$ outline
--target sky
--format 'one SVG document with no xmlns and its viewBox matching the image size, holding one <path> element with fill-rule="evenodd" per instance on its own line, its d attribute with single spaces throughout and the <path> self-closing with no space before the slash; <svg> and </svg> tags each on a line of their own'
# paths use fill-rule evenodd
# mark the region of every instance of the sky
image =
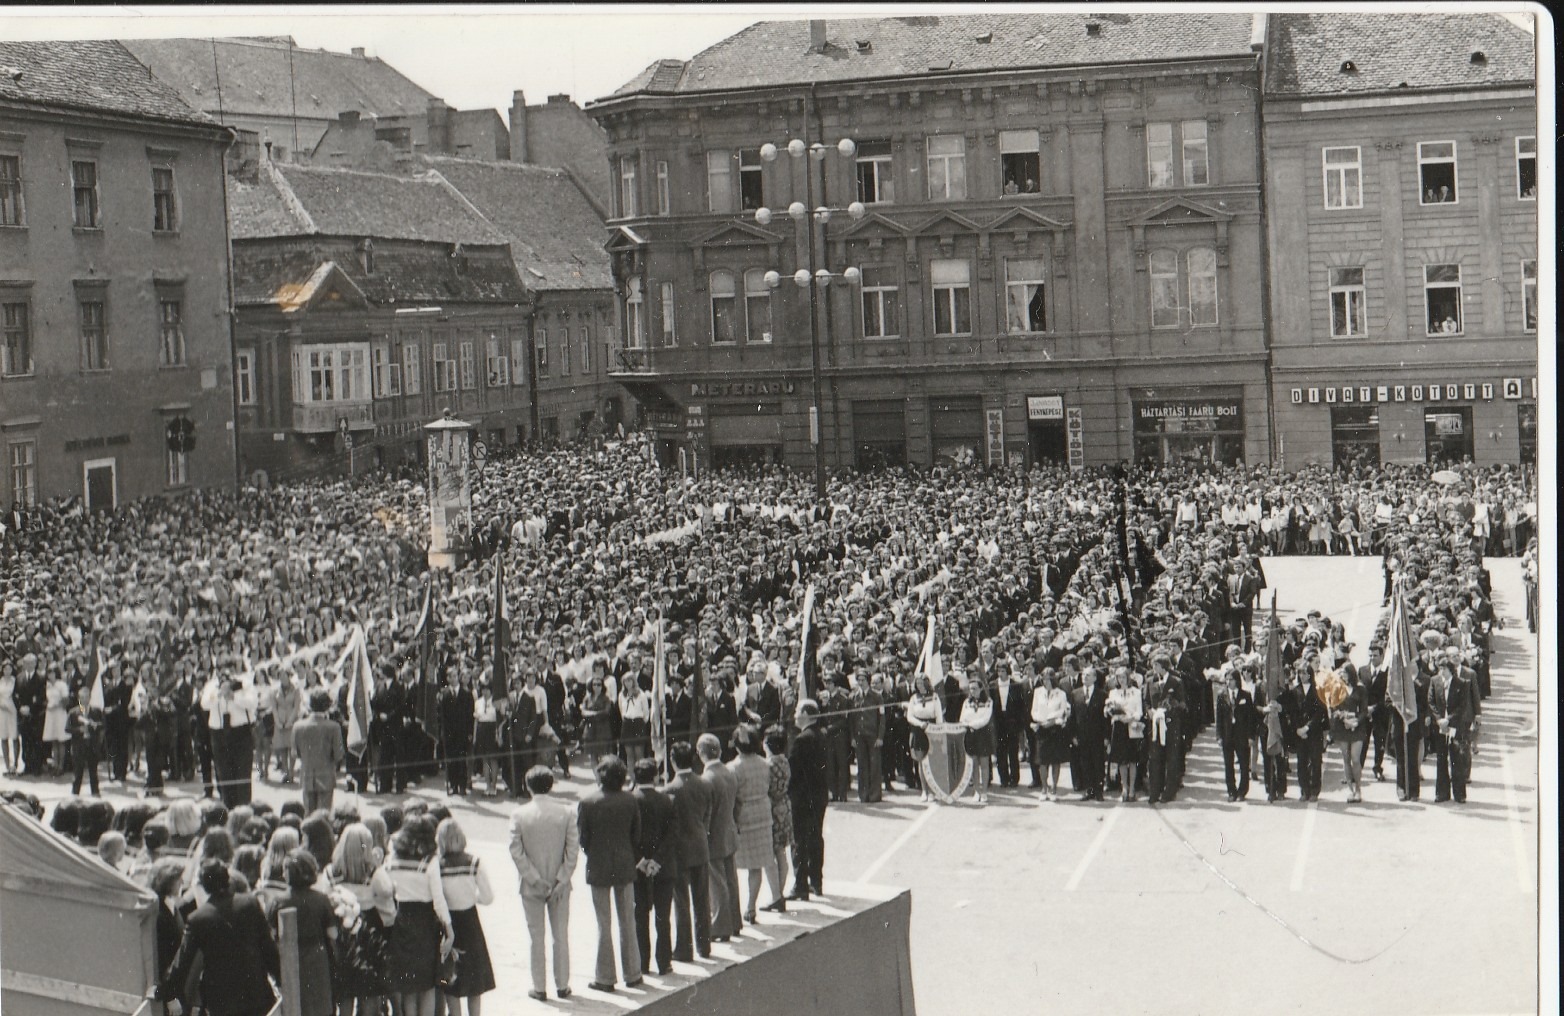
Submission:
<svg viewBox="0 0 1564 1016">
<path fill-rule="evenodd" d="M 523 90 L 530 104 L 542 103 L 550 94 L 565 93 L 582 104 L 608 95 L 658 58 L 685 59 L 758 21 L 819 17 L 889 16 L 908 13 L 908 4 L 786 4 L 449 6 L 436 9 L 427 5 L 359 6 L 253 5 L 172 8 L 160 5 L 77 7 L 62 16 L 60 7 L 6 7 L 0 14 L 0 39 L 58 39 L 291 35 L 300 46 L 346 52 L 361 46 L 454 107 L 509 109 L 513 90 Z M 917 13 L 972 12 L 973 4 L 920 7 Z M 1114 4 L 1117 10 L 1147 9 L 1147 4 Z M 1054 9 L 1082 8 L 1083 4 L 1057 4 Z M 1038 10 L 1043 4 L 1007 5 Z M 1418 4 L 1416 10 L 1440 5 Z"/>
</svg>

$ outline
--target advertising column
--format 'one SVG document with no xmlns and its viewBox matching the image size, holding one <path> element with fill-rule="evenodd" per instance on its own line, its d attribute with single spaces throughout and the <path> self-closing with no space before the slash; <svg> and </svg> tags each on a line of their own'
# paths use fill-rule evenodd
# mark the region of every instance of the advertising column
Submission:
<svg viewBox="0 0 1564 1016">
<path fill-rule="evenodd" d="M 445 418 L 426 425 L 429 471 L 430 539 L 428 562 L 431 568 L 456 569 L 464 563 L 469 549 L 472 530 L 470 477 L 470 446 L 472 425 L 453 418 L 448 413 Z"/>
</svg>

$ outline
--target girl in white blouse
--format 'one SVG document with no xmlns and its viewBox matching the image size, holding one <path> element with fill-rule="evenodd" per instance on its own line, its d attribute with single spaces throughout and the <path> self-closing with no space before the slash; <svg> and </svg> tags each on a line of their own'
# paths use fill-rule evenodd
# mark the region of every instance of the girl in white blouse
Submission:
<svg viewBox="0 0 1564 1016">
<path fill-rule="evenodd" d="M 985 685 L 977 678 L 968 683 L 968 697 L 963 703 L 959 719 L 960 724 L 967 729 L 967 748 L 974 767 L 973 781 L 976 788 L 976 799 L 978 804 L 986 804 L 988 787 L 991 781 L 991 758 L 997 746 L 997 739 L 992 726 L 992 704 Z"/>
<path fill-rule="evenodd" d="M 915 763 L 921 764 L 929 749 L 929 742 L 926 730 L 929 725 L 942 722 L 941 704 L 939 699 L 934 693 L 930 679 L 920 674 L 915 680 L 913 693 L 906 706 L 906 718 L 911 728 L 909 740 L 909 751 Z M 920 777 L 920 801 L 927 802 L 932 798 L 926 785 L 922 785 Z"/>
<path fill-rule="evenodd" d="M 1113 671 L 1104 711 L 1111 722 L 1109 745 L 1109 763 L 1117 765 L 1121 784 L 1121 801 L 1135 801 L 1134 787 L 1141 741 L 1144 712 L 1141 689 L 1134 683 L 1130 670 L 1120 667 Z"/>
<path fill-rule="evenodd" d="M 457 959 L 455 983 L 445 991 L 449 1016 L 461 1016 L 460 998 L 467 1000 L 467 1016 L 481 1016 L 481 995 L 495 988 L 495 979 L 487 945 L 477 908 L 494 902 L 494 893 L 478 858 L 466 852 L 467 842 L 464 832 L 456 821 L 448 818 L 440 822 L 436 834 L 440 857 L 442 887 L 450 913 Z"/>
<path fill-rule="evenodd" d="M 1068 759 L 1070 750 L 1068 728 L 1070 706 L 1067 693 L 1059 686 L 1057 676 L 1050 668 L 1046 668 L 1040 685 L 1034 690 L 1030 716 L 1036 742 L 1034 749 L 1042 784 L 1041 795 L 1044 800 L 1056 800 L 1058 796 L 1058 783 L 1062 763 Z"/>
<path fill-rule="evenodd" d="M 444 894 L 439 860 L 436 854 L 434 821 L 422 815 L 410 820 L 392 839 L 393 856 L 384 866 L 393 884 L 397 904 L 389 951 L 390 988 L 397 1001 L 396 1010 L 399 1016 L 434 1016 L 438 963 L 453 941 L 450 912 Z"/>
</svg>

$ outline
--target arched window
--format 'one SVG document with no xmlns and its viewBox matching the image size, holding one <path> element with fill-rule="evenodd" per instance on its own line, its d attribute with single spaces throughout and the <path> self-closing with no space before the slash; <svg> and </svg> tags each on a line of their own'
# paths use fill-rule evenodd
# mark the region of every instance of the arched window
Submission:
<svg viewBox="0 0 1564 1016">
<path fill-rule="evenodd" d="M 1209 248 L 1192 248 L 1186 256 L 1188 289 L 1191 326 L 1213 326 L 1218 323 L 1217 262 L 1215 251 Z"/>
<path fill-rule="evenodd" d="M 1151 252 L 1149 256 L 1150 291 L 1152 323 L 1153 327 L 1176 327 L 1179 322 L 1180 289 L 1178 279 L 1178 256 L 1173 250 L 1159 249 Z"/>
<path fill-rule="evenodd" d="M 748 343 L 770 343 L 773 338 L 771 291 L 764 279 L 765 272 L 761 269 L 752 269 L 745 272 L 744 279 L 747 332 L 746 337 Z"/>
<path fill-rule="evenodd" d="M 644 300 L 641 279 L 633 276 L 627 281 L 624 305 L 626 329 L 626 347 L 632 349 L 640 349 L 645 347 L 644 313 Z"/>
<path fill-rule="evenodd" d="M 711 309 L 712 342 L 716 344 L 727 343 L 736 343 L 739 329 L 735 279 L 733 273 L 726 271 L 718 271 L 711 274 L 709 282 Z"/>
</svg>

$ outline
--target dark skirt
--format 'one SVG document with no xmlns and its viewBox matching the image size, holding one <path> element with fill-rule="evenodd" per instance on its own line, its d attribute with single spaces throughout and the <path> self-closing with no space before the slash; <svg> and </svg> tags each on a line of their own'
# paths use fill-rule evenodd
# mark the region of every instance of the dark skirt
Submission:
<svg viewBox="0 0 1564 1016">
<path fill-rule="evenodd" d="M 498 723 L 493 721 L 481 721 L 476 724 L 474 740 L 472 748 L 476 763 L 480 765 L 484 762 L 493 760 L 501 753 L 497 735 Z"/>
<path fill-rule="evenodd" d="M 455 983 L 445 994 L 462 997 L 474 997 L 492 990 L 496 987 L 489 953 L 477 907 L 452 912 L 451 916 L 454 938 L 454 947 L 458 952 Z"/>
<path fill-rule="evenodd" d="M 1041 766 L 1063 765 L 1069 763 L 1071 754 L 1070 745 L 1070 734 L 1067 726 L 1045 727 L 1039 731 L 1037 737 L 1037 764 Z"/>
<path fill-rule="evenodd" d="M 339 935 L 337 962 L 333 964 L 338 1000 L 388 994 L 387 974 L 390 969 L 389 954 L 389 932 L 384 926 L 378 912 L 371 908 L 361 912 L 360 923 L 357 931 L 351 935 L 344 932 Z"/>
<path fill-rule="evenodd" d="M 404 994 L 417 993 L 435 988 L 440 944 L 440 928 L 432 903 L 427 901 L 407 901 L 398 903 L 397 914 L 390 936 L 388 988 L 393 992 Z"/>
<path fill-rule="evenodd" d="M 1144 738 L 1130 738 L 1127 723 L 1115 722 L 1112 726 L 1109 747 L 1109 764 L 1138 764 Z"/>
</svg>

